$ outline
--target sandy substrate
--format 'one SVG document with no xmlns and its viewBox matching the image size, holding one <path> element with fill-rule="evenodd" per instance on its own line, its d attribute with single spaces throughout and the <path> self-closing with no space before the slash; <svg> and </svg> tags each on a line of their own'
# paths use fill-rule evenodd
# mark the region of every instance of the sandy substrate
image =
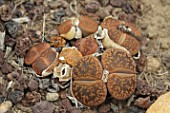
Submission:
<svg viewBox="0 0 170 113">
<path fill-rule="evenodd" d="M 147 71 L 147 74 L 142 75 L 145 79 L 150 85 L 159 89 L 165 90 L 169 90 L 169 79 L 170 65 L 169 61 L 170 57 L 170 14 L 170 1 L 168 0 L 141 0 L 143 10 L 142 12 L 142 16 L 138 17 L 137 22 L 139 26 L 140 26 L 142 30 L 144 35 L 150 40 L 150 47 L 147 48 L 146 51 L 148 58 L 151 62 L 151 64 L 156 64 L 156 63 L 158 60 L 159 69 L 154 71 Z M 150 57 L 153 58 L 157 59 L 157 61 L 156 62 L 152 61 L 151 61 Z"/>
</svg>

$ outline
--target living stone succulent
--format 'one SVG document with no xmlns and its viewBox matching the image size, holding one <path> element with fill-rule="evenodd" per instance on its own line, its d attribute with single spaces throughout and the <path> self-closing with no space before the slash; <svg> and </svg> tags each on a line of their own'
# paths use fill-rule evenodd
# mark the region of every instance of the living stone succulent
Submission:
<svg viewBox="0 0 170 113">
<path fill-rule="evenodd" d="M 140 48 L 140 44 L 138 40 L 134 37 L 139 37 L 141 36 L 141 32 L 140 31 L 134 24 L 122 21 L 115 19 L 112 17 L 106 17 L 102 23 L 101 22 L 101 27 L 107 29 L 108 31 L 108 36 L 109 36 L 111 40 L 124 47 L 133 55 L 134 55 L 138 52 Z"/>
<path fill-rule="evenodd" d="M 43 71 L 53 64 L 53 62 L 57 62 L 57 58 L 58 53 L 56 52 L 52 49 L 51 49 L 49 44 L 44 42 L 42 42 L 37 44 L 36 44 L 33 46 L 32 47 L 27 53 L 24 60 L 25 64 L 30 65 L 32 65 L 33 70 L 39 75 L 41 75 Z M 59 63 L 56 63 L 56 64 L 57 65 Z"/>
<path fill-rule="evenodd" d="M 89 55 L 90 56 L 85 56 L 80 59 L 77 64 L 73 69 L 72 75 L 73 77 L 73 82 L 71 88 L 73 94 L 78 101 L 87 106 L 95 106 L 99 105 L 105 101 L 107 93 L 107 88 L 112 97 L 119 100 L 123 100 L 126 99 L 131 96 L 134 91 L 135 91 L 136 85 L 136 65 L 130 54 L 129 54 L 124 51 L 120 49 L 117 49 L 111 48 L 104 51 L 104 52 L 102 56 L 101 63 L 100 62 L 97 58 Z M 102 80 L 102 76 L 103 68 L 107 70 L 110 74 L 108 76 L 107 86 Z"/>
</svg>

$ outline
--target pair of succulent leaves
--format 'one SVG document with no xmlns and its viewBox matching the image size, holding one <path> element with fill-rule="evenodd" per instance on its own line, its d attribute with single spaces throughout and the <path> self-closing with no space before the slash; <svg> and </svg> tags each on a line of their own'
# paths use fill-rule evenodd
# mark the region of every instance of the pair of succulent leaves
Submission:
<svg viewBox="0 0 170 113">
<path fill-rule="evenodd" d="M 76 66 L 74 66 L 72 74 L 73 81 L 71 86 L 72 92 L 76 99 L 83 104 L 87 106 L 96 106 L 101 104 L 105 101 L 107 94 L 107 89 L 112 97 L 119 100 L 123 100 L 129 98 L 127 97 L 131 96 L 134 91 L 136 87 L 136 65 L 133 59 L 130 54 L 129 54 L 125 51 L 118 49 L 111 48 L 104 51 L 104 52 L 101 59 L 101 64 L 100 61 L 95 57 L 90 55 L 82 57 L 78 62 Z M 103 69 L 105 69 L 110 73 L 106 84 L 102 81 L 102 77 Z"/>
</svg>

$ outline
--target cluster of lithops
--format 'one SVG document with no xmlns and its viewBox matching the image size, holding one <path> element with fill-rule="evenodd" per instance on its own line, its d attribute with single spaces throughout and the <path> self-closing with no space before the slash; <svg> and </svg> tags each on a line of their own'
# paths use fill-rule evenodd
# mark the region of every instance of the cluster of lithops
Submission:
<svg viewBox="0 0 170 113">
<path fill-rule="evenodd" d="M 27 53 L 25 57 L 25 64 L 32 65 L 33 70 L 40 76 L 43 77 L 52 74 L 54 78 L 59 78 L 59 82 L 65 82 L 71 80 L 70 89 L 73 97 L 83 104 L 87 106 L 95 106 L 99 105 L 105 101 L 108 91 L 112 97 L 119 100 L 124 100 L 131 96 L 135 90 L 136 86 L 136 65 L 132 57 L 134 55 L 139 51 L 140 45 L 138 41 L 135 37 L 140 37 L 140 32 L 134 24 L 129 23 L 114 19 L 115 18 L 109 17 L 105 18 L 99 27 L 97 22 L 86 16 L 80 16 L 76 18 L 72 18 L 68 19 L 61 24 L 58 28 L 60 36 L 55 36 L 51 38 L 50 44 L 43 42 L 34 45 Z M 100 60 L 93 54 L 100 53 L 102 56 Z M 57 50 L 61 47 L 61 51 Z M 54 45 L 54 48 L 49 47 Z M 66 44 L 67 41 L 70 44 Z M 58 51 L 60 52 L 56 52 L 55 49 Z"/>
<path fill-rule="evenodd" d="M 76 99 L 80 101 L 83 104 L 87 106 L 95 106 L 99 105 L 105 101 L 107 93 L 107 88 L 109 92 L 115 99 L 122 100 L 126 99 L 130 96 L 131 96 L 134 91 L 136 87 L 136 65 L 130 54 L 120 49 L 117 49 L 111 48 L 104 51 L 104 52 L 101 59 L 101 64 L 100 62 L 97 58 L 90 55 L 84 57 L 79 60 L 77 64 L 73 69 L 73 75 L 72 92 Z M 102 75 L 104 69 L 108 70 L 109 74 L 108 75 L 107 85 L 103 82 L 102 78 L 103 74 Z"/>
</svg>

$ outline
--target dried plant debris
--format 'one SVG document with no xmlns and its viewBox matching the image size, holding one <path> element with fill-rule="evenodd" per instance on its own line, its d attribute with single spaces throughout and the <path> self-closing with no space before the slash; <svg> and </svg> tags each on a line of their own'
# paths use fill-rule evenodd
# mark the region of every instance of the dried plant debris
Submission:
<svg viewBox="0 0 170 113">
<path fill-rule="evenodd" d="M 163 92 L 153 88 L 146 83 L 146 82 L 142 80 L 138 80 L 136 91 L 136 93 L 135 91 L 136 95 L 137 95 L 141 96 L 139 95 L 146 96 L 153 96 L 157 97 L 161 95 L 160 94 L 164 93 Z"/>
<path fill-rule="evenodd" d="M 4 49 L 4 47 L 5 35 L 6 34 L 5 31 L 4 32 L 0 32 L 0 50 L 3 51 Z"/>
<path fill-rule="evenodd" d="M 7 32 L 8 32 L 11 37 L 16 38 L 19 27 L 19 24 L 15 22 L 10 21 L 8 22 L 7 22 L 4 24 Z"/>
<path fill-rule="evenodd" d="M 4 61 L 4 55 L 5 55 L 3 51 L 1 49 L 0 51 L 0 68 L 1 68 Z"/>
</svg>

